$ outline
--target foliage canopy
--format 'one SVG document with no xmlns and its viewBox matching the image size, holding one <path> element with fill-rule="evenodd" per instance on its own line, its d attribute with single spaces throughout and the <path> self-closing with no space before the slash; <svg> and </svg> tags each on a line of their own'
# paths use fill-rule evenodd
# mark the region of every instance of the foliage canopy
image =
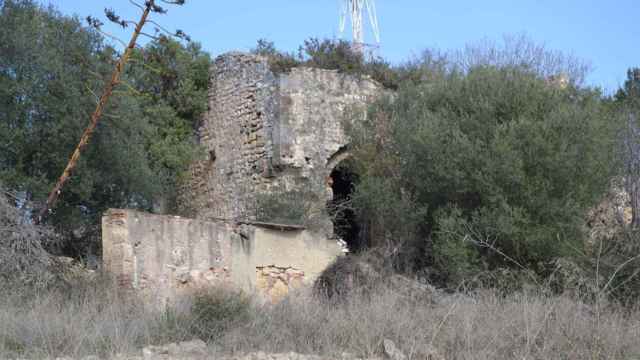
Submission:
<svg viewBox="0 0 640 360">
<path fill-rule="evenodd" d="M 162 36 L 137 51 L 127 72 L 105 112 L 105 121 L 99 125 L 95 135 L 51 219 L 61 230 L 87 236 L 86 229 L 95 229 L 101 212 L 110 207 L 127 207 L 151 209 L 155 201 L 171 204 L 177 184 L 196 152 L 194 130 L 200 115 L 205 109 L 210 59 L 197 43 L 185 45 Z M 42 201 L 64 167 L 82 132 L 97 101 L 97 96 L 113 66 L 118 54 L 96 31 L 82 26 L 78 19 L 64 16 L 51 7 L 45 9 L 32 0 L 10 0 L 2 2 L 0 12 L 0 104 L 0 179 L 10 188 L 25 192 L 35 201 Z"/>
<path fill-rule="evenodd" d="M 356 157 L 362 177 L 354 199 L 362 220 L 372 222 L 373 243 L 404 243 L 411 269 L 430 267 L 437 270 L 436 280 L 457 284 L 483 270 L 520 267 L 544 273 L 548 263 L 554 259 L 571 254 L 585 240 L 584 217 L 587 209 L 596 204 L 606 190 L 614 168 L 614 142 L 616 126 L 597 91 L 572 86 L 564 87 L 551 82 L 528 66 L 479 62 L 466 69 L 448 64 L 434 63 L 431 56 L 424 63 L 414 63 L 414 75 L 423 72 L 426 76 L 415 76 L 401 84 L 397 94 L 374 105 L 366 122 L 351 129 Z"/>
</svg>

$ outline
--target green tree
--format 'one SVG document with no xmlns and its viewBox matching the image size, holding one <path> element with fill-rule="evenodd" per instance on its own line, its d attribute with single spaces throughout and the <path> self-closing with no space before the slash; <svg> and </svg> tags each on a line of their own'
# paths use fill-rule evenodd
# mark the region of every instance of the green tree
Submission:
<svg viewBox="0 0 640 360">
<path fill-rule="evenodd" d="M 195 122 L 206 106 L 209 58 L 196 44 L 184 45 L 164 37 L 145 46 L 146 54 L 136 53 L 132 64 L 106 110 L 104 120 L 99 126 L 51 217 L 51 222 L 67 235 L 70 253 L 75 253 L 88 235 L 97 235 L 100 215 L 108 207 L 130 207 L 150 210 L 155 199 L 163 198 L 162 194 L 175 193 L 175 187 L 195 152 Z M 27 192 L 34 200 L 42 202 L 67 162 L 95 106 L 98 94 L 111 71 L 117 54 L 96 31 L 83 27 L 78 19 L 64 16 L 51 7 L 45 8 L 30 0 L 3 1 L 0 11 L 0 69 L 0 178 L 7 187 Z"/>
<path fill-rule="evenodd" d="M 178 41 L 162 36 L 134 55 L 131 71 L 126 75 L 132 85 L 127 95 L 137 99 L 141 112 L 141 121 L 149 125 L 146 146 L 149 164 L 155 175 L 155 180 L 159 191 L 153 194 L 160 211 L 176 211 L 176 192 L 198 150 L 195 134 L 203 113 L 206 109 L 209 78 L 210 56 L 202 50 L 198 43 L 190 43 L 185 46 Z"/>
<path fill-rule="evenodd" d="M 626 101 L 634 103 L 637 105 L 640 103 L 640 68 L 632 68 L 627 70 L 627 78 L 623 86 L 616 92 L 615 99 L 618 101 Z"/>
<path fill-rule="evenodd" d="M 356 155 L 362 176 L 355 198 L 362 219 L 381 226 L 374 236 L 413 245 L 411 254 L 422 262 L 418 266 L 432 265 L 438 272 L 439 279 L 454 284 L 473 275 L 478 271 L 521 266 L 544 274 L 546 262 L 569 254 L 584 241 L 583 220 L 586 210 L 597 202 L 606 189 L 614 168 L 613 153 L 615 125 L 602 103 L 600 93 L 589 89 L 557 86 L 527 66 L 479 63 L 465 70 L 454 65 L 441 67 L 439 76 L 434 76 L 432 68 L 424 79 L 414 76 L 402 85 L 393 99 L 386 99 L 374 107 L 367 121 L 351 130 Z"/>
<path fill-rule="evenodd" d="M 640 68 L 635 68 L 627 70 L 627 79 L 621 89 L 614 95 L 616 108 L 625 125 L 622 130 L 620 136 L 620 152 L 622 163 L 622 176 L 624 180 L 625 189 L 630 196 L 632 213 L 631 227 L 635 229 L 640 228 L 640 115 Z"/>
</svg>

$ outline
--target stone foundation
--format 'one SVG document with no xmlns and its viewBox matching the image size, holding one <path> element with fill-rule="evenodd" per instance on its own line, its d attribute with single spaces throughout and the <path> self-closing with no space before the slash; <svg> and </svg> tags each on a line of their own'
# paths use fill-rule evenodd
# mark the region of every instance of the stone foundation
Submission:
<svg viewBox="0 0 640 360">
<path fill-rule="evenodd" d="M 271 301 L 271 303 L 276 303 L 283 299 L 288 294 L 292 291 L 303 288 L 304 280 L 305 276 L 304 271 L 289 267 L 266 266 L 264 267 L 257 267 L 256 272 L 256 287 L 260 293 L 264 294 L 267 299 Z"/>
</svg>

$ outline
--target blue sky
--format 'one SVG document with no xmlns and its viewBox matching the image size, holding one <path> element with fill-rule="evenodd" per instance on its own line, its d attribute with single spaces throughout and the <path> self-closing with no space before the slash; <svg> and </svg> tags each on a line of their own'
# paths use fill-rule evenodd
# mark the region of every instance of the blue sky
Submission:
<svg viewBox="0 0 640 360">
<path fill-rule="evenodd" d="M 546 45 L 550 49 L 559 50 L 590 62 L 594 70 L 587 79 L 588 84 L 602 87 L 609 93 L 624 82 L 627 67 L 640 66 L 640 0 L 466 0 L 452 1 L 408 0 L 377 0 L 382 40 L 381 55 L 395 64 L 418 54 L 425 48 L 438 48 L 444 50 L 460 49 L 466 44 L 485 39 L 500 41 L 504 35 L 524 33 L 536 42 Z M 169 14 L 155 17 L 161 24 L 170 29 L 182 29 L 194 39 L 202 43 L 204 49 L 215 55 L 232 50 L 247 50 L 254 46 L 258 38 L 265 38 L 275 42 L 277 47 L 284 50 L 295 50 L 308 37 L 338 37 L 339 0 L 188 0 L 185 6 L 172 8 Z M 45 4 L 52 4 L 65 14 L 102 16 L 102 9 L 107 6 L 132 19 L 138 15 L 127 0 L 40 0 Z"/>
</svg>

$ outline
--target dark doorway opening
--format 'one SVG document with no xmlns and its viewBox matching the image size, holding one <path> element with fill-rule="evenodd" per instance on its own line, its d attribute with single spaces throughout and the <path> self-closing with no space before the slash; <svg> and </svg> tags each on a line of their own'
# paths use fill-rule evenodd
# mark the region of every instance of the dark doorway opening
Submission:
<svg viewBox="0 0 640 360">
<path fill-rule="evenodd" d="M 355 253 L 361 250 L 364 246 L 361 234 L 361 227 L 358 223 L 356 214 L 353 208 L 351 200 L 356 185 L 358 181 L 358 176 L 351 169 L 348 162 L 341 162 L 331 173 L 331 186 L 333 193 L 333 198 L 329 205 L 329 212 L 333 220 L 334 234 L 346 242 L 350 252 Z"/>
</svg>

